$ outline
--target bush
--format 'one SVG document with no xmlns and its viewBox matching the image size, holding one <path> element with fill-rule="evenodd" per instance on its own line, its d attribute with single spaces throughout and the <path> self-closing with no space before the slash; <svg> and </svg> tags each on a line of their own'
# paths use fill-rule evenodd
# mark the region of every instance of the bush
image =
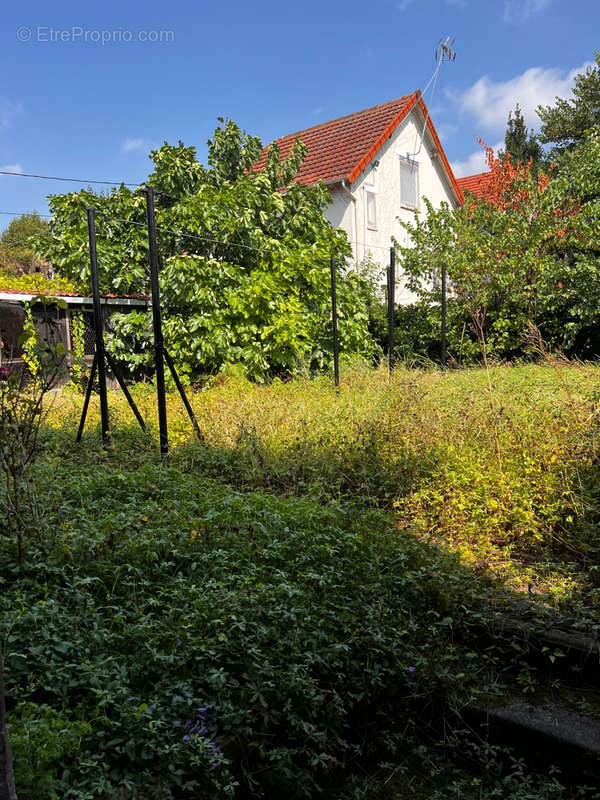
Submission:
<svg viewBox="0 0 600 800">
<path fill-rule="evenodd" d="M 214 484 L 202 484 L 175 468 L 148 464 L 131 474 L 105 465 L 51 490 L 52 523 L 60 530 L 48 562 L 28 553 L 35 579 L 11 579 L 11 564 L 3 562 L 2 637 L 9 635 L 6 663 L 9 696 L 23 699 L 8 718 L 17 735 L 16 760 L 23 787 L 40 792 L 43 783 L 64 799 L 103 796 L 133 797 L 141 790 L 154 797 L 232 797 L 238 784 L 254 798 L 310 798 L 329 791 L 355 758 L 367 759 L 402 715 L 417 707 L 423 721 L 450 691 L 460 693 L 461 647 L 452 641 L 466 618 L 458 605 L 473 590 L 453 559 L 419 545 L 410 535 L 398 535 L 385 515 L 342 504 L 327 510 L 308 500 L 282 500 L 260 494 L 241 495 Z M 38 743 L 50 740 L 51 770 L 37 744 L 28 754 L 22 744 L 28 731 L 36 733 Z M 417 737 L 417 714 L 402 737 L 406 743 Z"/>
</svg>

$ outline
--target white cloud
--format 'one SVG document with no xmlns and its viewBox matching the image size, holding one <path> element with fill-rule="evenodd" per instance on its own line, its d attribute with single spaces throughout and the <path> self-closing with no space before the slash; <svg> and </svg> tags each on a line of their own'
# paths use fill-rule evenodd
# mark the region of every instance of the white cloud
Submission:
<svg viewBox="0 0 600 800">
<path fill-rule="evenodd" d="M 19 174 L 23 174 L 23 168 L 18 162 L 13 164 L 0 165 L 0 172 L 10 172 Z M 6 176 L 0 176 L 1 178 Z"/>
<path fill-rule="evenodd" d="M 508 116 L 518 101 L 527 126 L 537 128 L 540 122 L 535 111 L 538 105 L 546 105 L 553 104 L 556 97 L 568 97 L 574 84 L 575 76 L 586 69 L 593 62 L 586 62 L 566 73 L 558 68 L 547 68 L 534 67 L 507 81 L 494 82 L 487 76 L 482 77 L 471 87 L 463 92 L 447 91 L 447 95 L 456 103 L 460 111 L 470 113 L 482 129 L 499 133 L 505 129 Z"/>
<path fill-rule="evenodd" d="M 553 0 L 505 0 L 504 7 L 504 21 L 513 24 L 521 24 L 525 22 L 548 7 Z"/>
<path fill-rule="evenodd" d="M 463 161 L 456 161 L 451 163 L 451 167 L 454 174 L 457 178 L 484 172 L 488 170 L 485 148 L 481 145 L 477 150 L 473 152 Z M 504 141 L 499 141 L 492 148 L 497 155 L 498 150 L 504 148 Z"/>
<path fill-rule="evenodd" d="M 149 148 L 149 145 L 147 144 L 145 139 L 140 137 L 141 138 L 126 138 L 122 145 L 122 152 L 127 153 L 132 152 Z"/>
</svg>

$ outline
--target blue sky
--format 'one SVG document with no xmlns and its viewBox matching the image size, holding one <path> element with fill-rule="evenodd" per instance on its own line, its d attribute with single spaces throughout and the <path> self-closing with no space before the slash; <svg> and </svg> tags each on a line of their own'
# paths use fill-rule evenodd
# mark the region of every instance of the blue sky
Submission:
<svg viewBox="0 0 600 800">
<path fill-rule="evenodd" d="M 436 42 L 449 35 L 455 37 L 456 62 L 444 63 L 430 108 L 448 157 L 460 176 L 484 169 L 482 151 L 474 139 L 479 135 L 493 146 L 503 138 L 508 111 L 519 101 L 531 126 L 537 125 L 535 106 L 569 94 L 574 75 L 593 59 L 595 49 L 600 48 L 600 3 L 596 0 L 391 0 L 319 0 L 306 0 L 301 4 L 265 2 L 120 2 L 85 4 L 68 0 L 56 7 L 46 2 L 11 3 L 4 9 L 0 45 L 0 169 L 56 175 L 139 182 L 149 173 L 148 151 L 166 140 L 196 146 L 201 160 L 206 160 L 206 141 L 214 130 L 217 115 L 229 117 L 267 143 L 277 136 L 392 99 L 426 85 L 434 69 Z M 0 175 L 0 212 L 46 211 L 46 194 L 78 187 Z M 0 214 L 0 229 L 11 219 Z"/>
</svg>

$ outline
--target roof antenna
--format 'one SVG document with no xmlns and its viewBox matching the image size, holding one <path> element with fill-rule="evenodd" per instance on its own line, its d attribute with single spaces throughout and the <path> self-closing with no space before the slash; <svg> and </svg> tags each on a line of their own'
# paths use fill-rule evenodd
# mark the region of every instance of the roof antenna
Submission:
<svg viewBox="0 0 600 800">
<path fill-rule="evenodd" d="M 455 38 L 448 36 L 444 39 L 440 39 L 435 52 L 436 68 L 433 74 L 421 95 L 422 98 L 433 81 L 431 93 L 421 135 L 418 149 L 414 152 L 406 155 L 410 157 L 417 156 L 420 152 L 422 147 L 425 131 L 429 117 L 429 110 L 433 101 L 437 80 L 442 62 L 447 61 L 451 62 L 455 61 L 456 53 L 453 47 Z"/>
</svg>

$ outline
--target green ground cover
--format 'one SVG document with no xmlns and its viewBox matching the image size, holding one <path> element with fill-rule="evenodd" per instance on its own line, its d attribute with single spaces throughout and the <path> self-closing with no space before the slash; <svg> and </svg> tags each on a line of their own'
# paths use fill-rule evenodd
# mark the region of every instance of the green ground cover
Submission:
<svg viewBox="0 0 600 800">
<path fill-rule="evenodd" d="M 563 619 L 592 634 L 598 627 L 598 367 L 557 363 L 453 372 L 397 370 L 391 382 L 385 371 L 347 365 L 338 395 L 326 379 L 256 386 L 233 372 L 216 377 L 191 397 L 204 439 L 197 441 L 176 393 L 168 397 L 172 453 L 165 463 L 157 456 L 153 390 L 149 385 L 133 389 L 153 436 L 141 434 L 120 394 L 110 394 L 113 437 L 109 448 L 100 445 L 96 402 L 81 446 L 73 442 L 83 398 L 68 388 L 56 394 L 42 436 L 33 480 L 44 515 L 28 532 L 24 574 L 18 570 L 14 544 L 0 527 L 0 635 L 5 654 L 9 712 L 21 798 L 420 797 L 591 797 L 590 789 L 564 789 L 552 775 L 541 778 L 478 741 L 465 723 L 463 709 L 479 697 L 501 696 L 511 684 L 533 692 L 535 676 L 516 644 L 482 638 L 489 607 L 525 595 L 543 623 Z"/>
</svg>

